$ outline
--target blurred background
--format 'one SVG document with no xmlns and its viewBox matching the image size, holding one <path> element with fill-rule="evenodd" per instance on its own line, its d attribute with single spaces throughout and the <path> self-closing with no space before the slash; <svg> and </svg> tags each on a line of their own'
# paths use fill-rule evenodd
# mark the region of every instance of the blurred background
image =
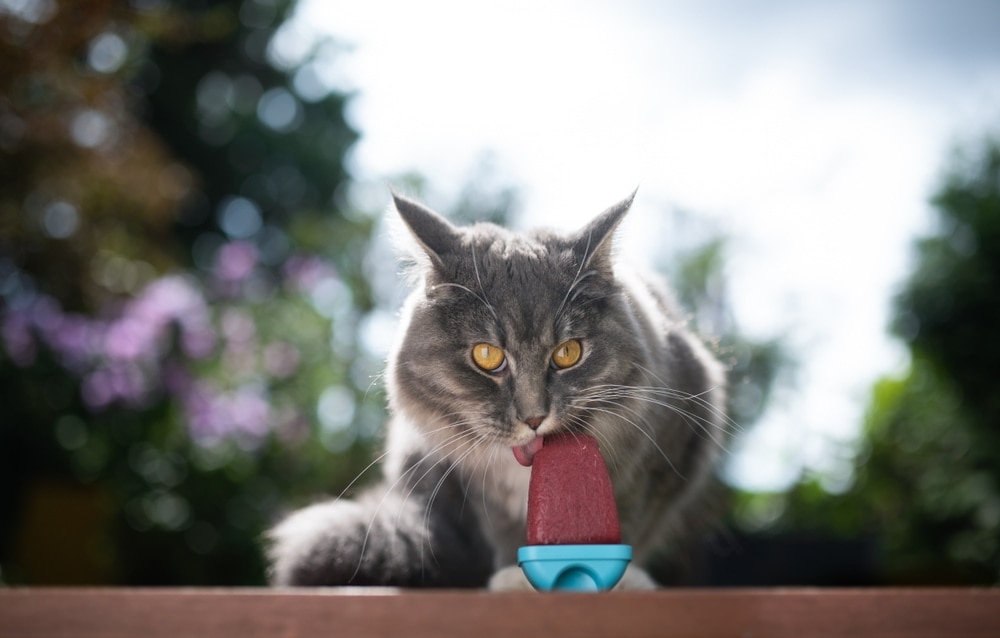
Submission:
<svg viewBox="0 0 1000 638">
<path fill-rule="evenodd" d="M 732 370 L 731 416 L 741 429 L 718 475 L 727 495 L 723 522 L 657 561 L 656 575 L 667 583 L 706 585 L 842 585 L 997 584 L 1000 565 L 1000 291 L 1000 6 L 990 0 L 849 2 L 503 3 L 240 0 L 0 0 L 0 584 L 263 585 L 260 535 L 282 512 L 371 479 L 385 413 L 381 371 L 403 294 L 385 229 L 390 183 L 455 219 L 573 228 L 641 185 L 636 205 L 621 233 L 621 254 L 670 278 L 689 316 Z"/>
</svg>

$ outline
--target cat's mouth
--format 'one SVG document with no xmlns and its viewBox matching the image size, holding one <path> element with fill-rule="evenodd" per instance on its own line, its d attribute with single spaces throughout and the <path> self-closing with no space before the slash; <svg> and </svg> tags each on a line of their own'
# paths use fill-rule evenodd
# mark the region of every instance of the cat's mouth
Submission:
<svg viewBox="0 0 1000 638">
<path fill-rule="evenodd" d="M 543 448 L 544 440 L 542 436 L 537 436 L 526 444 L 515 446 L 512 449 L 514 457 L 522 466 L 529 467 L 532 465 L 535 454 Z"/>
</svg>

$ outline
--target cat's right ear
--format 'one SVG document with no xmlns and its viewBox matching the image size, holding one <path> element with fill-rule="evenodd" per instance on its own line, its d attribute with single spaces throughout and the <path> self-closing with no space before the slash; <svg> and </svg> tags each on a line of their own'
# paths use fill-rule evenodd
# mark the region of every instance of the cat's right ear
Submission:
<svg viewBox="0 0 1000 638">
<path fill-rule="evenodd" d="M 636 195 L 637 189 L 628 197 L 607 209 L 585 227 L 578 235 L 575 248 L 586 266 L 610 272 L 612 268 L 612 257 L 613 237 L 616 229 L 630 209 Z"/>
<path fill-rule="evenodd" d="M 461 243 L 460 232 L 453 225 L 440 215 L 412 200 L 393 192 L 392 194 L 394 206 L 400 217 L 432 265 L 440 269 L 446 269 L 445 265 L 449 255 L 453 253 Z"/>
</svg>

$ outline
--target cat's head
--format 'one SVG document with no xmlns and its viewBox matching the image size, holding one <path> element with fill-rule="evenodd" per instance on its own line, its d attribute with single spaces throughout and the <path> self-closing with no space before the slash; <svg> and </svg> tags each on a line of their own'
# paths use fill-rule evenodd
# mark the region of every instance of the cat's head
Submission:
<svg viewBox="0 0 1000 638">
<path fill-rule="evenodd" d="M 419 281 L 404 310 L 401 337 L 389 360 L 388 387 L 393 411 L 414 423 L 442 452 L 455 457 L 484 443 L 512 448 L 521 463 L 529 461 L 541 437 L 563 430 L 594 431 L 602 417 L 601 412 L 584 406 L 587 393 L 594 388 L 622 384 L 644 354 L 612 263 L 612 235 L 632 204 L 632 196 L 605 210 L 579 231 L 567 235 L 541 231 L 519 234 L 488 223 L 460 228 L 414 201 L 395 195 L 395 207 L 416 243 Z"/>
</svg>

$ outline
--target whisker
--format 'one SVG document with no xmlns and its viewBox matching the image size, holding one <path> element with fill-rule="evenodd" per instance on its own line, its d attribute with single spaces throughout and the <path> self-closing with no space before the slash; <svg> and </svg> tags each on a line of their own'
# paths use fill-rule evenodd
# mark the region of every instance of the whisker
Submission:
<svg viewBox="0 0 1000 638">
<path fill-rule="evenodd" d="M 711 388 L 695 395 L 664 387 L 642 386 L 630 386 L 606 384 L 590 387 L 580 396 L 589 397 L 603 396 L 605 398 L 631 398 L 648 401 L 652 403 L 673 409 L 683 409 L 673 404 L 652 399 L 649 395 L 664 399 L 673 399 L 690 402 L 702 408 L 711 415 L 719 419 L 721 423 L 716 423 L 705 417 L 701 417 L 688 412 L 693 418 L 697 418 L 713 429 L 718 429 L 728 434 L 736 435 L 742 431 L 741 426 L 727 416 L 724 411 L 703 397 L 716 388 Z"/>
<path fill-rule="evenodd" d="M 482 503 L 487 522 L 492 529 L 493 525 L 493 522 L 490 516 L 490 508 L 486 499 L 487 489 L 487 477 L 489 473 L 490 467 L 496 461 L 498 452 L 501 448 L 498 446 L 492 446 L 491 454 L 484 466 L 483 472 L 482 489 Z"/>
<path fill-rule="evenodd" d="M 707 434 L 718 426 L 707 417 L 703 417 L 672 403 L 642 394 L 633 393 L 626 391 L 621 391 L 616 393 L 596 394 L 587 397 L 590 400 L 617 404 L 620 399 L 631 399 L 657 405 L 669 409 L 682 417 L 686 423 Z M 634 413 L 639 413 L 634 408 L 628 408 Z"/>
<path fill-rule="evenodd" d="M 739 424 L 728 416 L 723 409 L 718 407 L 710 401 L 703 398 L 709 394 L 720 389 L 720 385 L 714 385 L 701 392 L 688 397 L 692 399 L 698 399 L 697 403 L 724 421 L 727 426 L 732 428 L 732 434 L 742 433 L 743 429 Z M 656 382 L 656 387 L 666 389 L 669 385 L 652 370 L 648 367 L 637 363 L 637 367 Z"/>
<path fill-rule="evenodd" d="M 473 444 L 459 457 L 452 462 L 441 477 L 437 481 L 428 498 L 424 509 L 423 522 L 425 528 L 429 528 L 429 521 L 434 502 L 445 482 L 451 474 L 462 462 L 466 458 L 485 442 L 484 438 L 477 436 L 473 436 Z M 430 542 L 427 546 L 433 560 L 437 560 L 434 550 L 434 545 Z M 420 546 L 422 565 L 424 560 L 423 553 L 425 546 Z"/>
<path fill-rule="evenodd" d="M 662 406 L 678 415 L 691 429 L 694 434 L 700 438 L 710 441 L 718 445 L 725 453 L 729 453 L 724 441 L 718 439 L 712 435 L 712 428 L 713 424 L 708 420 L 691 413 L 671 404 L 647 399 L 640 397 L 630 397 L 639 400 L 645 400 L 651 403 Z M 617 401 L 605 399 L 591 399 L 601 403 L 607 403 L 627 409 L 631 413 L 639 415 L 639 411 L 633 408 L 624 406 Z"/>
<path fill-rule="evenodd" d="M 485 304 L 487 308 L 499 324 L 499 318 L 493 306 L 488 300 L 482 281 L 478 264 L 478 259 L 476 253 L 476 244 L 472 243 L 472 255 L 474 270 L 480 293 L 481 294 L 476 296 Z"/>
<path fill-rule="evenodd" d="M 402 472 L 392 484 L 388 486 L 375 508 L 370 519 L 362 543 L 357 566 L 349 581 L 353 581 L 360 571 L 368 545 L 373 527 L 386 501 L 401 482 L 408 479 L 424 462 L 433 457 L 446 446 L 459 439 L 472 433 L 463 431 L 447 438 L 442 442 L 436 445 L 418 461 Z M 409 498 L 416 486 L 431 470 L 448 457 L 442 455 L 413 485 L 401 501 L 405 503 Z M 465 423 L 451 423 L 431 431 L 436 432 L 455 427 L 459 427 Z M 402 509 L 397 515 L 397 523 L 402 513 Z M 385 457 L 387 453 L 382 453 L 381 458 Z"/>
<path fill-rule="evenodd" d="M 612 446 L 612 440 L 607 433 L 599 429 L 584 419 L 580 415 L 570 414 L 567 418 L 571 424 L 579 426 L 581 430 L 593 436 L 597 439 L 601 449 L 607 452 L 608 459 L 613 469 L 617 470 L 619 463 L 619 452 L 613 444 Z"/>
<path fill-rule="evenodd" d="M 482 296 L 466 286 L 452 282 L 445 282 L 447 283 L 436 284 L 440 287 L 451 287 L 459 289 L 471 295 L 484 304 L 491 313 L 496 317 L 496 313 L 495 310 L 489 302 Z"/>
<path fill-rule="evenodd" d="M 587 394 L 586 400 L 603 403 L 610 403 L 627 409 L 632 413 L 638 415 L 638 411 L 621 403 L 621 399 L 630 399 L 660 406 L 670 410 L 679 416 L 692 430 L 696 435 L 719 445 L 725 453 L 729 453 L 724 438 L 714 436 L 714 431 L 720 431 L 725 435 L 730 433 L 723 427 L 706 417 L 694 413 L 670 402 L 658 400 L 643 393 L 637 393 L 626 387 L 620 387 L 611 392 Z"/>
<path fill-rule="evenodd" d="M 387 449 L 374 459 L 353 478 L 334 500 L 338 501 L 344 498 L 348 491 L 350 491 L 353 487 L 364 475 L 388 456 L 389 450 Z M 452 424 L 447 424 L 438 428 L 428 431 L 428 434 L 433 434 L 455 426 Z M 445 415 L 441 418 L 448 418 L 459 413 L 452 413 L 454 414 Z"/>
<path fill-rule="evenodd" d="M 607 408 L 596 407 L 592 406 L 576 406 L 582 410 L 607 414 L 615 416 L 634 427 L 656 448 L 670 467 L 681 479 L 685 479 L 684 475 L 679 471 L 662 448 L 650 434 L 633 420 L 625 416 Z"/>
<path fill-rule="evenodd" d="M 590 258 L 591 244 L 593 237 L 593 231 L 591 230 L 588 235 L 583 257 L 573 281 L 569 287 L 553 317 L 555 322 L 558 322 L 562 312 L 566 306 L 575 296 L 571 300 L 571 295 L 580 283 L 590 276 L 597 273 L 594 271 L 589 271 L 583 274 L 583 269 Z"/>
<path fill-rule="evenodd" d="M 355 476 L 341 492 L 336 498 L 335 501 L 343 499 L 346 494 L 362 477 L 366 473 L 388 456 L 389 452 L 388 449 L 380 454 Z"/>
<path fill-rule="evenodd" d="M 376 386 L 385 376 L 385 372 L 384 370 L 372 375 L 369 383 L 362 396 L 362 400 L 367 400 L 370 394 Z"/>
<path fill-rule="evenodd" d="M 448 446 L 456 442 L 465 439 L 476 439 L 475 433 L 471 431 L 462 431 L 451 436 L 435 447 L 432 451 L 427 453 L 420 461 L 412 466 L 407 472 L 415 469 L 433 456 L 439 456 L 435 463 L 410 485 L 410 489 L 406 493 L 404 497 L 404 502 L 410 498 L 422 480 L 428 476 L 436 467 L 449 458 L 450 454 L 437 454 Z M 456 424 L 456 426 L 461 425 L 465 424 Z"/>
</svg>

